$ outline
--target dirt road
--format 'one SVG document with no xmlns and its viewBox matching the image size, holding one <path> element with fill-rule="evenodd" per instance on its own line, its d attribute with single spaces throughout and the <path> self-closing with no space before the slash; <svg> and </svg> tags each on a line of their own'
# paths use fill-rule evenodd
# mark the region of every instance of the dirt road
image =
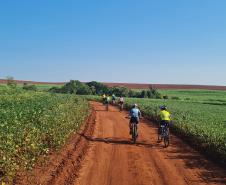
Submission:
<svg viewBox="0 0 226 185">
<path fill-rule="evenodd" d="M 207 160 L 201 155 L 195 151 L 175 136 L 171 136 L 171 144 L 169 148 L 164 148 L 162 143 L 157 143 L 156 128 L 153 124 L 146 120 L 142 120 L 138 127 L 139 135 L 137 144 L 132 144 L 129 133 L 127 114 L 126 112 L 120 112 L 114 107 L 110 107 L 108 113 L 105 109 L 102 104 L 93 102 L 92 105 L 94 110 L 81 131 L 70 139 L 61 151 L 53 153 L 50 158 L 44 166 L 37 166 L 31 174 L 25 175 L 18 175 L 15 184 L 19 184 L 58 185 L 183 185 L 188 184 L 192 185 L 215 184 L 226 184 L 226 170 L 221 169 L 211 162 Z"/>
<path fill-rule="evenodd" d="M 114 107 L 110 107 L 108 112 L 104 111 L 104 107 L 98 103 L 93 103 L 96 113 L 96 122 L 94 134 L 92 137 L 87 137 L 91 145 L 80 170 L 78 177 L 74 185 L 158 185 L 171 185 L 194 184 L 226 184 L 226 171 L 222 170 L 206 160 L 205 160 L 203 156 L 196 152 L 177 138 L 172 136 L 172 145 L 168 148 L 163 148 L 163 144 L 158 144 L 156 141 L 156 129 L 150 122 L 143 120 L 139 126 L 139 135 L 137 144 L 131 144 L 130 137 L 128 130 L 128 120 L 125 112 L 121 113 Z"/>
</svg>

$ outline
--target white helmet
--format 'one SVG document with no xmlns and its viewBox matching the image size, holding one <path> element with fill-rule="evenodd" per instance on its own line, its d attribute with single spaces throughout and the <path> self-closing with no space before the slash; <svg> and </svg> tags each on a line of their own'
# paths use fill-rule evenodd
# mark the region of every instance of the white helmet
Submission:
<svg viewBox="0 0 226 185">
<path fill-rule="evenodd" d="M 136 103 L 132 106 L 135 108 L 139 107 L 138 106 Z"/>
</svg>

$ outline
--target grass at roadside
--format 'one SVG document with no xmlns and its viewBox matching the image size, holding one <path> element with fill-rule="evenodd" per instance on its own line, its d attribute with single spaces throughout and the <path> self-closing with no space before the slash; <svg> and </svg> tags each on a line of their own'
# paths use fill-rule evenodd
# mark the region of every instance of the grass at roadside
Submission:
<svg viewBox="0 0 226 185">
<path fill-rule="evenodd" d="M 48 155 L 50 150 L 55 150 L 63 145 L 66 140 L 70 135 L 78 130 L 86 117 L 87 117 L 89 110 L 88 102 L 82 98 L 72 95 L 65 95 L 45 93 L 35 92 L 20 92 L 20 90 L 10 91 L 4 90 L 0 90 L 0 166 L 0 183 L 4 178 L 4 181 L 11 181 L 16 171 L 23 169 L 31 169 L 39 156 Z"/>
</svg>

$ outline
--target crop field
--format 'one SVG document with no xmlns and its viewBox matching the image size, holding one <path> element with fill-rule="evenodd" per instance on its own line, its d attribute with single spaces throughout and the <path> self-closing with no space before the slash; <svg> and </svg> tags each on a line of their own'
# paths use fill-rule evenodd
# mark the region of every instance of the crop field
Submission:
<svg viewBox="0 0 226 185">
<path fill-rule="evenodd" d="M 163 96 L 168 96 L 168 99 L 176 99 L 184 101 L 203 102 L 216 103 L 226 103 L 226 91 L 220 90 L 201 90 L 197 89 L 191 90 L 185 90 L 181 89 L 175 90 L 169 89 L 171 90 L 158 90 L 162 95 Z M 134 90 L 139 92 L 146 89 L 134 89 Z"/>
<path fill-rule="evenodd" d="M 78 130 L 81 124 L 87 116 L 89 111 L 89 107 L 87 101 L 76 96 L 70 95 L 59 95 L 47 93 L 35 92 L 21 92 L 21 90 L 7 90 L 7 88 L 1 88 L 0 91 L 0 178 L 0 182 L 6 177 L 7 177 L 6 181 L 10 181 L 18 170 L 27 169 L 31 169 L 39 156 L 46 156 L 51 150 L 55 150 L 62 146 L 70 135 Z"/>
<path fill-rule="evenodd" d="M 173 97 L 177 97 L 181 100 L 189 100 L 197 102 L 205 101 L 206 102 L 218 103 L 223 102 L 221 103 L 226 103 L 226 91 L 214 90 L 160 90 L 160 93 L 164 95 L 167 95 L 171 100 Z"/>
<path fill-rule="evenodd" d="M 55 87 L 62 87 L 62 85 L 58 85 L 44 84 L 35 84 L 35 86 L 36 86 L 38 91 L 48 91 L 50 88 Z M 0 84 L 0 89 L 5 88 L 8 86 L 5 84 Z M 17 84 L 17 87 L 22 89 L 23 85 L 24 84 Z"/>
<path fill-rule="evenodd" d="M 177 100 L 170 100 L 166 101 L 162 100 L 135 99 L 134 99 L 127 99 L 126 104 L 127 108 L 131 106 L 134 102 L 138 103 L 144 115 L 152 120 L 156 120 L 160 105 L 167 105 L 171 114 L 172 112 L 173 125 L 172 125 L 176 132 L 192 142 L 195 146 L 204 151 L 212 157 L 223 163 L 226 163 L 226 105 L 216 105 L 205 103 L 185 102 Z"/>
<path fill-rule="evenodd" d="M 42 84 L 35 84 L 35 86 L 36 86 L 38 90 L 48 90 L 53 87 L 62 87 L 62 85 L 56 85 Z"/>
</svg>

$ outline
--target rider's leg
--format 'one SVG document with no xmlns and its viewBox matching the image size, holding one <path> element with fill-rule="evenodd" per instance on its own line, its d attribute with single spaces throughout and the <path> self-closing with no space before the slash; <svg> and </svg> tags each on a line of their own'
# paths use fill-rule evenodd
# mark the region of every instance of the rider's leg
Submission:
<svg viewBox="0 0 226 185">
<path fill-rule="evenodd" d="M 138 130 L 139 118 L 136 118 L 136 124 L 137 134 L 137 138 L 138 136 Z"/>
<path fill-rule="evenodd" d="M 168 132 L 169 135 L 169 127 L 170 121 L 167 121 L 166 124 L 166 128 Z"/>
<path fill-rule="evenodd" d="M 161 132 L 161 121 L 158 126 L 158 133 L 160 136 Z"/>
<path fill-rule="evenodd" d="M 160 123 L 160 134 L 162 137 L 163 133 L 163 129 L 164 127 L 163 126 L 165 125 L 165 121 L 163 119 Z"/>
<path fill-rule="evenodd" d="M 130 130 L 129 134 L 131 135 L 132 133 L 132 119 L 131 117 L 129 124 L 129 130 Z"/>
</svg>

